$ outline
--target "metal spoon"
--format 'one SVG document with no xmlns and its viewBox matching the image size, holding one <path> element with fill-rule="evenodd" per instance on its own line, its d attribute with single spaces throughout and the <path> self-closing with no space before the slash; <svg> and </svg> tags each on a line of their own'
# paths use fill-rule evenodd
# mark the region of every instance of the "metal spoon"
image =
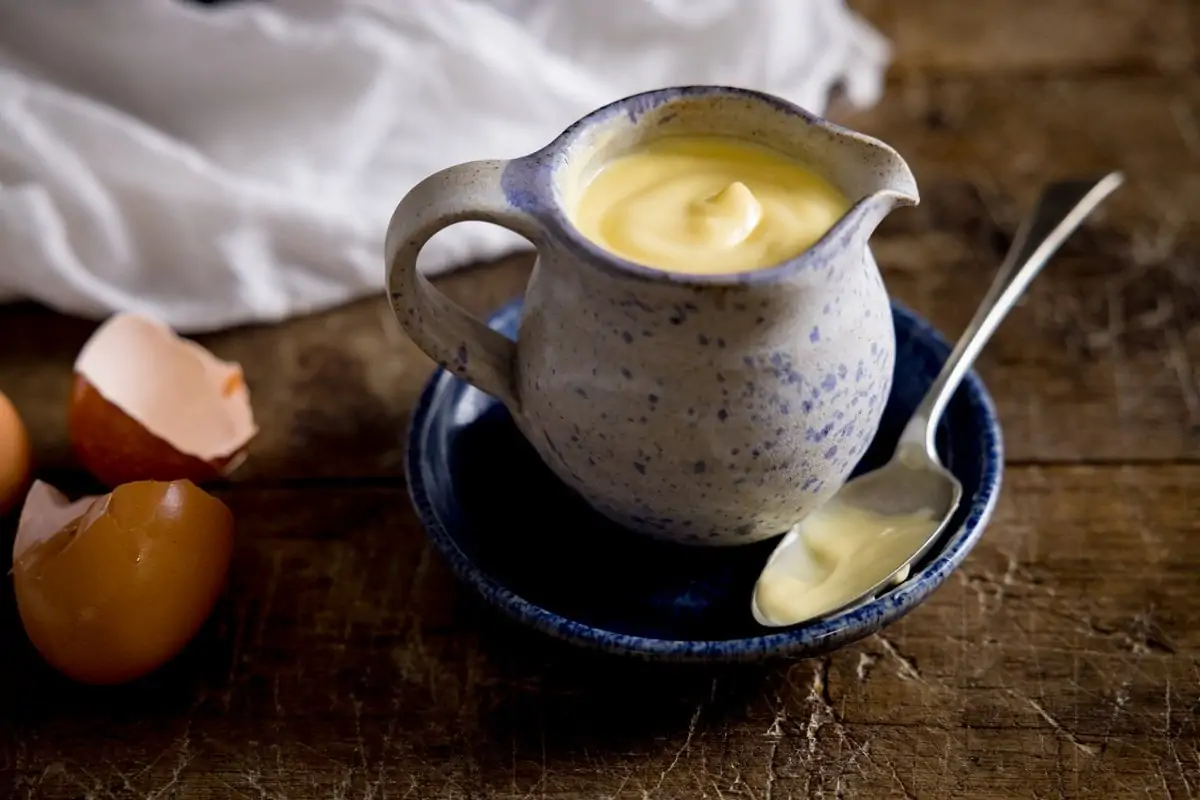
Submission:
<svg viewBox="0 0 1200 800">
<path fill-rule="evenodd" d="M 911 565 L 925 555 L 942 534 L 961 501 L 963 490 L 957 478 L 941 464 L 936 448 L 936 432 L 941 417 L 951 397 L 988 340 L 1034 278 L 1060 246 L 1125 178 L 1117 171 L 1099 178 L 1064 181 L 1046 186 L 1034 211 L 1023 223 L 976 314 L 903 431 L 892 458 L 885 466 L 847 482 L 830 500 L 878 514 L 905 515 L 933 510 L 932 520 L 940 520 L 931 534 L 885 578 L 840 606 L 820 611 L 819 616 L 843 610 L 875 596 L 880 590 L 906 579 Z M 820 574 L 822 566 L 813 563 L 801 538 L 803 524 L 795 526 L 783 537 L 766 563 L 767 568 L 781 558 L 789 560 L 788 571 L 795 567 L 801 576 Z M 778 627 L 796 624 L 817 615 L 796 619 L 766 618 L 757 605 L 758 584 L 751 598 L 751 611 L 761 626 Z"/>
</svg>

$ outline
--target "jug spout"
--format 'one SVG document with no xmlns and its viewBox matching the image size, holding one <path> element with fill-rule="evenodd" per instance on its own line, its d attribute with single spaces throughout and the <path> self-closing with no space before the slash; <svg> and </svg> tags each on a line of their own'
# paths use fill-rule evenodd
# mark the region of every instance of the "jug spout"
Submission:
<svg viewBox="0 0 1200 800">
<path fill-rule="evenodd" d="M 919 191 L 911 168 L 895 149 L 880 140 L 856 132 L 842 131 L 838 145 L 841 154 L 838 160 L 843 168 L 839 170 L 843 191 L 851 202 L 852 210 L 848 217 L 859 216 L 858 222 L 869 233 L 894 209 L 905 206 L 913 206 L 919 204 Z"/>
<path fill-rule="evenodd" d="M 916 206 L 919 202 L 919 193 L 915 178 L 907 162 L 891 147 L 880 142 L 875 142 L 875 157 L 880 164 L 880 170 L 878 176 L 878 184 L 874 191 L 874 196 L 890 202 L 892 208 L 904 206 Z"/>
</svg>

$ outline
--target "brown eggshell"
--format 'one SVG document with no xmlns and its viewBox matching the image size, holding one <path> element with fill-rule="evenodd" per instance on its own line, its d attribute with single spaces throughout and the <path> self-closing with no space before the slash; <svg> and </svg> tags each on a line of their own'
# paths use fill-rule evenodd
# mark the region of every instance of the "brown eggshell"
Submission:
<svg viewBox="0 0 1200 800">
<path fill-rule="evenodd" d="M 72 500 L 48 483 L 36 479 L 28 490 L 19 520 L 13 546 L 13 558 L 14 564 L 31 547 L 45 541 L 82 516 L 99 497 L 87 496 Z"/>
<path fill-rule="evenodd" d="M 19 532 L 12 574 L 19 614 L 31 642 L 47 662 L 72 679 L 89 684 L 116 684 L 142 677 L 176 656 L 199 630 L 223 588 L 232 552 L 234 527 L 232 515 L 226 505 L 188 481 L 161 482 L 147 481 L 120 485 L 110 494 L 71 503 L 48 486 L 29 496 L 21 524 L 34 526 Z M 74 517 L 52 533 L 53 525 L 69 515 Z"/>
<path fill-rule="evenodd" d="M 68 429 L 74 453 L 82 466 L 111 488 L 134 481 L 187 479 L 199 483 L 227 475 L 244 460 L 246 446 L 257 431 L 240 365 L 222 361 L 194 342 L 179 337 L 162 323 L 133 314 L 118 314 L 101 325 L 81 351 L 75 365 L 76 374 L 68 411 Z"/>
<path fill-rule="evenodd" d="M 141 480 L 190 480 L 196 483 L 203 483 L 224 476 L 226 465 L 234 462 L 238 454 L 211 463 L 182 453 L 149 431 L 117 406 L 107 400 L 81 375 L 75 375 L 68 411 L 68 430 L 74 454 L 79 463 L 101 482 L 110 487 Z"/>
<path fill-rule="evenodd" d="M 26 427 L 15 408 L 6 396 L 0 391 L 0 516 L 5 515 L 14 508 L 21 499 L 29 482 L 32 465 L 31 447 Z"/>
</svg>

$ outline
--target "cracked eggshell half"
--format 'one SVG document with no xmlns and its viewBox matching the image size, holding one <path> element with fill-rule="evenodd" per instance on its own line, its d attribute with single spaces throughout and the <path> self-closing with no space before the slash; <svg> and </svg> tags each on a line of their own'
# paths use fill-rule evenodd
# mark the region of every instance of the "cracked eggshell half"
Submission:
<svg viewBox="0 0 1200 800">
<path fill-rule="evenodd" d="M 44 542 L 69 524 L 82 517 L 99 497 L 87 496 L 72 500 L 49 484 L 37 479 L 29 488 L 19 520 L 13 546 L 13 559 L 14 565 L 30 547 Z"/>
<path fill-rule="evenodd" d="M 168 482 L 144 481 L 121 485 L 109 494 L 71 501 L 51 486 L 37 481 L 30 490 L 18 525 L 12 573 L 19 616 L 32 644 L 49 664 L 73 680 L 89 684 L 117 684 L 140 678 L 171 660 L 192 640 L 210 614 L 225 583 L 233 548 L 234 520 L 228 507 L 187 480 Z"/>
<path fill-rule="evenodd" d="M 178 336 L 170 328 L 154 320 L 130 312 L 112 316 L 96 330 L 80 352 L 75 364 L 75 378 L 68 414 L 68 427 L 73 450 L 81 465 L 109 487 L 140 480 L 189 480 L 201 482 L 228 475 L 244 460 L 246 446 L 258 431 L 240 365 L 219 359 L 196 343 Z"/>
</svg>

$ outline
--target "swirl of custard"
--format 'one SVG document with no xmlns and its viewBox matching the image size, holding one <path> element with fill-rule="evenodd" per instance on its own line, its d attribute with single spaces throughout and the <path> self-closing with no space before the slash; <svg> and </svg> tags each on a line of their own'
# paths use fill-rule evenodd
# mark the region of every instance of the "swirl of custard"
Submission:
<svg viewBox="0 0 1200 800">
<path fill-rule="evenodd" d="M 803 166 L 771 150 L 725 137 L 680 136 L 658 139 L 607 164 L 582 191 L 574 210 L 573 221 L 582 234 L 608 251 L 639 264 L 668 271 L 697 274 L 737 273 L 772 267 L 803 252 L 825 234 L 847 211 L 849 203 L 833 186 Z"/>
</svg>

